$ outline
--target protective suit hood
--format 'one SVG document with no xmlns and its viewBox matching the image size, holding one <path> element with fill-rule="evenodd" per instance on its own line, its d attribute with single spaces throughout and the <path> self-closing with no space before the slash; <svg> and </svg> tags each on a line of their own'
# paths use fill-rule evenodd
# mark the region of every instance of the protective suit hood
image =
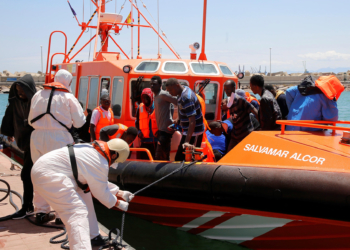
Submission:
<svg viewBox="0 0 350 250">
<path fill-rule="evenodd" d="M 58 82 L 62 84 L 71 92 L 70 84 L 73 78 L 73 77 L 70 72 L 66 71 L 68 70 L 60 69 L 56 74 L 54 80 L 56 82 Z"/>
</svg>

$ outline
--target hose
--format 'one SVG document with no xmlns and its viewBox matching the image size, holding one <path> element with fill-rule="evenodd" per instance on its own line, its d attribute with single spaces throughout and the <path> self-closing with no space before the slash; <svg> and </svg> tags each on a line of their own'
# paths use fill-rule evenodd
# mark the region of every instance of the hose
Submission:
<svg viewBox="0 0 350 250">
<path fill-rule="evenodd" d="M 28 217 L 25 218 L 31 223 L 38 226 L 49 228 L 58 229 L 63 230 L 63 232 L 51 238 L 50 239 L 50 243 L 55 244 L 57 244 L 62 243 L 61 248 L 65 249 L 69 249 L 69 247 L 65 246 L 68 242 L 68 235 L 66 235 L 66 238 L 62 240 L 57 240 L 56 242 L 56 239 L 66 234 L 67 233 L 65 227 L 56 226 L 50 225 L 45 225 L 36 223 L 33 221 Z M 17 192 L 13 190 L 11 190 L 9 183 L 2 179 L 0 179 L 0 182 L 4 182 L 7 187 L 7 189 L 0 189 L 0 192 L 4 192 L 7 194 L 1 200 L 0 198 L 0 202 L 4 200 L 9 196 L 9 200 L 11 205 L 15 208 L 16 212 L 20 210 L 19 209 L 12 199 L 12 193 L 14 194 L 21 199 L 21 204 L 23 204 L 23 197 Z M 0 221 L 10 220 L 14 214 L 13 214 L 0 218 Z"/>
</svg>

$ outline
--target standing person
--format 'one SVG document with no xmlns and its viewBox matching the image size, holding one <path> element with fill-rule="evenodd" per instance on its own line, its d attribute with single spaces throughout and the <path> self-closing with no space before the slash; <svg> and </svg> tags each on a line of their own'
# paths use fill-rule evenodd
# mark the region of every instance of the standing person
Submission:
<svg viewBox="0 0 350 250">
<path fill-rule="evenodd" d="M 284 92 L 281 90 L 276 90 L 274 86 L 270 84 L 266 84 L 268 85 L 265 85 L 265 89 L 266 89 L 271 92 L 277 101 L 278 104 L 280 108 L 282 114 L 282 118 L 283 120 L 287 120 L 287 116 L 289 112 L 289 109 L 287 104 L 285 92 Z"/>
<path fill-rule="evenodd" d="M 167 92 L 161 89 L 162 87 L 162 79 L 158 76 L 153 76 L 151 79 L 151 89 L 154 94 L 154 102 L 155 116 L 157 124 L 158 129 L 158 133 L 157 137 L 158 141 L 157 147 L 155 155 L 155 159 L 158 160 L 169 161 L 170 159 L 171 142 L 172 134 L 167 128 L 173 123 L 173 119 L 171 110 L 172 110 L 171 104 L 177 105 L 177 99 L 173 97 Z"/>
<path fill-rule="evenodd" d="M 32 134 L 30 143 L 31 151 L 31 156 L 34 163 L 43 155 L 49 152 L 67 145 L 74 142 L 70 131 L 72 127 L 79 128 L 85 124 L 85 116 L 82 108 L 75 96 L 71 93 L 70 86 L 73 76 L 67 71 L 62 69 L 57 72 L 53 83 L 44 84 L 44 89 L 38 92 L 33 96 L 28 120 L 30 125 L 35 129 Z M 43 223 L 51 219 L 51 214 L 46 214 L 40 211 L 48 211 L 49 205 L 37 193 L 34 188 L 34 204 L 36 208 L 36 221 L 39 223 Z M 57 220 L 57 224 L 61 221 Z"/>
<path fill-rule="evenodd" d="M 10 142 L 16 141 L 17 145 L 24 153 L 24 159 L 23 168 L 21 172 L 21 179 L 23 183 L 23 201 L 22 208 L 12 216 L 12 219 L 21 219 L 34 212 L 33 201 L 33 186 L 30 175 L 33 164 L 31 157 L 30 146 L 30 139 L 33 129 L 28 123 L 28 118 L 30 109 L 30 105 L 33 95 L 37 92 L 33 78 L 29 73 L 12 84 L 9 95 L 9 106 L 6 108 L 5 115 L 2 121 L 1 128 L 1 133 L 7 136 Z"/>
<path fill-rule="evenodd" d="M 228 119 L 230 116 L 230 111 L 228 107 L 227 109 L 227 104 L 228 104 L 231 97 L 232 93 L 235 93 L 236 89 L 236 84 L 234 80 L 227 80 L 224 84 L 224 92 L 225 92 L 227 96 L 226 101 L 224 101 L 224 106 L 222 102 L 221 105 L 224 109 L 222 110 L 226 111 L 226 117 L 224 113 L 223 117 L 223 120 Z"/>
<path fill-rule="evenodd" d="M 289 109 L 288 120 L 313 120 L 338 121 L 338 115 L 337 100 L 344 89 L 344 87 L 338 79 L 334 76 L 322 76 L 317 80 L 310 76 L 303 79 L 300 85 L 289 88 L 286 92 L 286 98 Z M 322 131 L 321 129 L 295 126 L 287 126 L 286 129 L 296 131 Z"/>
<path fill-rule="evenodd" d="M 158 131 L 154 106 L 153 94 L 150 88 L 144 88 L 141 94 L 141 103 L 137 109 L 136 114 L 135 126 L 138 130 L 138 135 L 141 140 L 141 148 L 145 148 L 149 150 L 153 158 L 155 158 L 155 154 L 157 145 L 157 140 L 156 138 Z M 149 158 L 146 152 L 140 152 L 137 157 L 140 159 L 148 160 Z"/>
<path fill-rule="evenodd" d="M 109 167 L 115 162 L 120 163 L 124 162 L 129 156 L 129 148 L 126 142 L 120 139 L 114 139 L 108 142 L 96 141 L 92 144 L 79 144 L 66 146 L 46 154 L 37 161 L 34 165 L 31 174 L 35 190 L 52 206 L 62 219 L 68 232 L 69 246 L 71 250 L 92 249 L 91 246 L 104 245 L 109 238 L 98 235 L 95 240 L 90 241 L 93 228 L 91 224 L 97 224 L 96 214 L 93 206 L 88 205 L 93 203 L 91 193 L 104 205 L 109 208 L 116 207 L 126 212 L 129 204 L 134 195 L 127 191 L 121 191 L 115 184 L 108 182 Z M 89 188 L 91 192 L 83 193 Z M 89 217 L 94 217 L 93 223 Z"/>
<path fill-rule="evenodd" d="M 201 146 L 204 130 L 203 117 L 200 104 L 198 99 L 196 95 L 189 87 L 181 85 L 176 78 L 170 78 L 166 83 L 166 88 L 169 93 L 173 96 L 178 96 L 178 106 L 179 120 L 181 124 L 183 131 L 183 135 L 177 152 L 175 157 L 175 161 L 180 161 L 185 160 L 185 156 L 183 153 L 185 150 L 185 148 L 192 149 L 195 147 L 199 147 Z"/>
<path fill-rule="evenodd" d="M 260 103 L 260 107 L 258 113 L 258 119 L 260 124 L 261 130 L 279 130 L 281 125 L 276 124 L 276 120 L 282 120 L 282 115 L 279 106 L 272 93 L 265 89 L 264 88 L 264 78 L 260 75 L 253 75 L 250 80 L 250 87 L 253 93 L 261 96 Z"/>
<path fill-rule="evenodd" d="M 90 131 L 91 139 L 92 141 L 97 140 L 99 139 L 100 135 L 100 131 L 103 127 L 111 125 L 115 124 L 114 123 L 114 115 L 112 109 L 110 108 L 111 102 L 110 98 L 108 94 L 102 94 L 100 100 L 101 105 L 93 110 L 91 117 L 90 124 Z"/>
</svg>

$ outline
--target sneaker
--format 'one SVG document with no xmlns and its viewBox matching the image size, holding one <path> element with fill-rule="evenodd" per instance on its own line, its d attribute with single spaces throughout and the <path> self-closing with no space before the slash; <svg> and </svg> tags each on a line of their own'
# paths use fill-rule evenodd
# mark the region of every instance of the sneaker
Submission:
<svg viewBox="0 0 350 250">
<path fill-rule="evenodd" d="M 101 236 L 101 234 L 99 234 L 99 235 L 92 239 L 91 240 L 91 245 L 94 246 L 103 246 L 107 244 L 109 240 L 108 236 Z"/>
<path fill-rule="evenodd" d="M 56 218 L 55 220 L 55 224 L 58 225 L 63 225 L 63 223 L 61 219 L 60 218 Z"/>
<path fill-rule="evenodd" d="M 22 219 L 26 217 L 31 215 L 34 211 L 34 209 L 33 205 L 28 207 L 24 206 L 18 211 L 14 214 L 13 213 L 12 219 Z"/>
<path fill-rule="evenodd" d="M 36 216 L 35 222 L 39 224 L 43 224 L 54 219 L 55 219 L 55 214 L 53 213 L 37 213 Z"/>
</svg>

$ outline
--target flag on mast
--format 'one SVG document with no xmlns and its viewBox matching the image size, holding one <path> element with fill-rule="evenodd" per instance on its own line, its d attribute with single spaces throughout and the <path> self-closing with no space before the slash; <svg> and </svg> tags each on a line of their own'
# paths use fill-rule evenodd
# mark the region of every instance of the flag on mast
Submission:
<svg viewBox="0 0 350 250">
<path fill-rule="evenodd" d="M 68 0 L 67 1 L 72 12 L 75 17 L 76 15 L 76 13 L 70 4 Z"/>
<path fill-rule="evenodd" d="M 133 19 L 131 17 L 131 12 L 130 12 L 126 19 L 124 23 L 127 23 L 128 24 L 133 22 Z"/>
</svg>

